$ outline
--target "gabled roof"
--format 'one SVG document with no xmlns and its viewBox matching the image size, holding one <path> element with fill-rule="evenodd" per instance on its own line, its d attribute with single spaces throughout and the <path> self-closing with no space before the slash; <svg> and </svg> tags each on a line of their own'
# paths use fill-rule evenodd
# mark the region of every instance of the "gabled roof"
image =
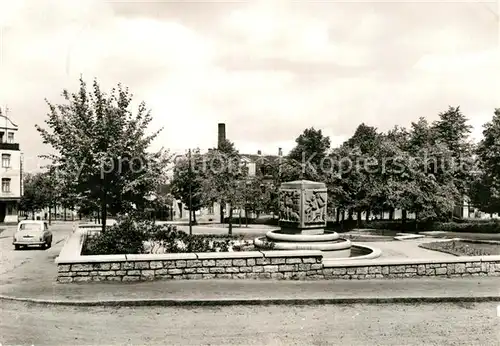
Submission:
<svg viewBox="0 0 500 346">
<path fill-rule="evenodd" d="M 276 155 L 268 155 L 248 154 L 241 154 L 242 159 L 243 158 L 247 161 L 261 164 L 272 163 L 280 159 L 280 156 Z"/>
<path fill-rule="evenodd" d="M 0 129 L 2 128 L 6 129 L 5 128 L 13 130 L 17 130 L 18 129 L 18 125 L 14 124 L 9 118 L 1 113 L 1 110 L 0 113 Z"/>
</svg>

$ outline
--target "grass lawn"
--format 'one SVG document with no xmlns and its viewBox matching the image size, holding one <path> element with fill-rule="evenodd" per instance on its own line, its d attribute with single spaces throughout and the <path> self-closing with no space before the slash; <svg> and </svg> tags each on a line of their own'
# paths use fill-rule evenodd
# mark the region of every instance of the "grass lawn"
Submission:
<svg viewBox="0 0 500 346">
<path fill-rule="evenodd" d="M 447 242 L 443 242 L 425 243 L 418 246 L 426 249 L 438 251 L 458 256 L 477 256 L 500 255 L 500 242 L 470 242 L 464 241 L 455 240 Z"/>
</svg>

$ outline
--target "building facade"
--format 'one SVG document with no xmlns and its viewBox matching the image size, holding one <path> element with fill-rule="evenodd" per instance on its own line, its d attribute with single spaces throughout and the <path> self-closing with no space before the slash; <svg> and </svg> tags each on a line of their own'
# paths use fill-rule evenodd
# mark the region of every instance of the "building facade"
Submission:
<svg viewBox="0 0 500 346">
<path fill-rule="evenodd" d="M 17 138 L 18 126 L 11 121 L 8 117 L 0 112 L 0 152 L 1 158 L 0 177 L 2 186 L 0 192 L 0 222 L 8 223 L 13 222 L 18 222 L 18 207 L 20 199 L 22 195 L 22 156 Z"/>
</svg>

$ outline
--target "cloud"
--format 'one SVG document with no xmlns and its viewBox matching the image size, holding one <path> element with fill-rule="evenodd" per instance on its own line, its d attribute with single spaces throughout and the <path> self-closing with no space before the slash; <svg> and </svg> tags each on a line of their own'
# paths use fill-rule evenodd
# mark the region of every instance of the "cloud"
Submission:
<svg viewBox="0 0 500 346">
<path fill-rule="evenodd" d="M 83 3 L 40 0 L 0 4 L 0 22 L 3 27 L 0 104 L 10 106 L 12 119 L 20 125 L 19 141 L 27 157 L 47 151 L 32 125 L 43 123 L 47 109 L 43 98 L 56 102 L 63 88 L 75 89 L 80 73 L 90 83 L 95 76 L 107 90 L 119 82 L 129 86 L 137 102 L 145 100 L 154 115 L 153 128 L 165 127 L 155 144 L 181 151 L 189 147 L 209 148 L 217 143 L 217 123 L 226 122 L 228 136 L 242 152 L 276 153 L 279 146 L 286 152 L 293 147 L 295 138 L 307 127 L 321 128 L 337 145 L 347 139 L 361 121 L 385 131 L 397 124 L 405 127 L 422 115 L 433 120 L 450 105 L 459 105 L 475 127 L 474 137 L 481 133 L 481 124 L 492 118 L 494 107 L 500 107 L 499 80 L 499 32 L 498 15 L 493 7 L 483 3 L 307 2 L 271 1 L 222 3 L 218 2 L 121 2 L 87 1 Z"/>
</svg>

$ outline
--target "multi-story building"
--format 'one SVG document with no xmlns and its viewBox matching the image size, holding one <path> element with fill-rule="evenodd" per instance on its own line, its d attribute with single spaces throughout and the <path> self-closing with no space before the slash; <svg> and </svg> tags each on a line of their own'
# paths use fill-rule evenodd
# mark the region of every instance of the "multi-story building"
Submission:
<svg viewBox="0 0 500 346">
<path fill-rule="evenodd" d="M 0 177 L 1 181 L 0 202 L 0 222 L 10 223 L 11 222 L 18 222 L 18 206 L 22 193 L 22 156 L 17 139 L 18 126 L 12 122 L 9 118 L 0 112 L 0 152 L 1 158 Z"/>
</svg>

